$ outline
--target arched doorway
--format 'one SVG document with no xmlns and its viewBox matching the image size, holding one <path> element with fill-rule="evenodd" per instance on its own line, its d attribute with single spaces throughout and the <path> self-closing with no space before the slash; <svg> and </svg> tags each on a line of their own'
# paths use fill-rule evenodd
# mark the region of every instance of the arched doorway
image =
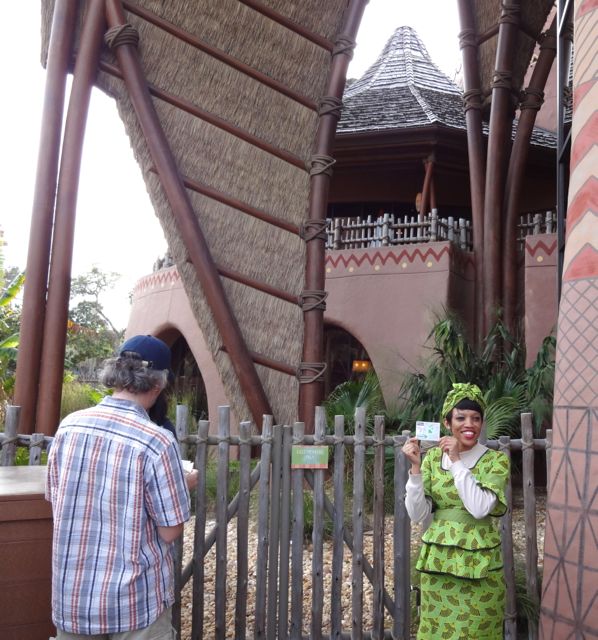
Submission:
<svg viewBox="0 0 598 640">
<path fill-rule="evenodd" d="M 326 398 L 340 383 L 361 377 L 369 370 L 373 368 L 370 358 L 364 346 L 350 333 L 344 329 L 332 324 L 325 324 L 324 331 L 324 340 L 325 360 L 327 364 L 324 385 L 324 393 Z"/>
<path fill-rule="evenodd" d="M 174 375 L 174 381 L 170 387 L 170 399 L 172 404 L 184 404 L 188 406 L 194 421 L 208 418 L 208 399 L 205 384 L 200 369 L 184 336 L 177 329 L 171 329 L 158 336 L 170 345 L 172 356 L 172 368 Z"/>
</svg>

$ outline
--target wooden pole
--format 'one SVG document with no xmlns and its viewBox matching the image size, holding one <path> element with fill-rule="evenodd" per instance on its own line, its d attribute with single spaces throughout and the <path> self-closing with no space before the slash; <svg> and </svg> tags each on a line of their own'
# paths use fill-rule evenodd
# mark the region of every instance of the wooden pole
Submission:
<svg viewBox="0 0 598 640">
<path fill-rule="evenodd" d="M 543 92 L 556 55 L 556 15 L 548 30 L 542 37 L 540 52 L 521 106 L 521 111 L 510 159 L 505 192 L 505 207 L 506 215 L 505 232 L 503 240 L 503 300 L 505 324 L 513 335 L 515 331 L 517 295 L 517 241 L 516 237 L 520 198 L 524 179 L 524 173 L 527 161 L 530 140 L 537 114 L 543 103 Z"/>
<path fill-rule="evenodd" d="M 81 34 L 81 43 L 74 74 L 65 128 L 60 164 L 48 291 L 43 341 L 37 413 L 37 431 L 50 435 L 55 432 L 59 421 L 69 303 L 72 259 L 78 186 L 85 129 L 92 87 L 96 76 L 105 23 L 104 19 L 103 2 L 89 3 Z"/>
<path fill-rule="evenodd" d="M 501 298 L 501 290 L 502 262 L 501 258 L 504 193 L 508 156 L 511 138 L 511 130 L 514 113 L 512 94 L 512 72 L 518 32 L 519 16 L 519 0 L 512 0 L 502 5 L 499 27 L 495 69 L 492 85 L 492 94 L 489 127 L 486 172 L 486 186 L 484 206 L 484 244 L 485 252 L 483 273 L 484 277 L 484 332 L 487 332 L 496 320 Z"/>
<path fill-rule="evenodd" d="M 433 174 L 434 162 L 432 158 L 424 159 L 425 173 L 422 191 L 422 196 L 419 214 L 423 217 L 429 212 L 431 199 L 430 196 L 431 185 Z"/>
<path fill-rule="evenodd" d="M 325 222 L 331 173 L 332 160 L 330 154 L 333 146 L 337 123 L 340 116 L 340 103 L 345 85 L 347 69 L 352 56 L 354 41 L 366 4 L 366 0 L 351 0 L 346 11 L 343 30 L 337 41 L 334 49 L 326 95 L 333 108 L 321 108 L 312 161 L 308 221 L 322 226 L 322 233 L 316 233 L 313 238 L 306 242 L 306 258 L 305 291 L 324 291 L 325 281 Z M 309 309 L 304 309 L 304 325 L 303 364 L 314 363 L 318 366 L 323 366 L 323 324 L 324 310 L 323 305 L 310 305 Z M 300 384 L 299 401 L 299 420 L 305 423 L 305 432 L 309 434 L 313 433 L 315 407 L 321 404 L 323 397 L 323 376 L 314 377 L 309 381 L 304 381 Z M 329 167 L 326 159 L 330 160 Z"/>
<path fill-rule="evenodd" d="M 213 260 L 180 175 L 154 107 L 140 64 L 136 48 L 133 44 L 126 43 L 116 47 L 115 52 L 120 67 L 134 108 L 163 188 L 191 261 L 227 351 L 255 423 L 261 426 L 263 416 L 272 414 L 268 400 L 227 297 Z M 123 26 L 126 22 L 120 0 L 106 0 L 106 16 L 110 28 Z"/>
<path fill-rule="evenodd" d="M 461 29 L 459 37 L 463 63 L 464 96 L 471 198 L 473 249 L 475 265 L 474 324 L 474 342 L 479 346 L 484 333 L 483 327 L 484 309 L 484 281 L 483 276 L 484 254 L 484 233 L 485 161 L 482 125 L 482 102 L 475 23 L 470 0 L 458 0 L 458 6 Z"/>
<path fill-rule="evenodd" d="M 35 414 L 38 392 L 50 251 L 52 232 L 66 81 L 71 55 L 74 25 L 79 4 L 76 0 L 57 0 L 54 10 L 48 54 L 45 90 L 31 224 L 20 327 L 20 345 L 18 350 L 15 386 L 15 403 L 21 406 L 20 432 L 33 433 L 35 425 Z"/>
</svg>

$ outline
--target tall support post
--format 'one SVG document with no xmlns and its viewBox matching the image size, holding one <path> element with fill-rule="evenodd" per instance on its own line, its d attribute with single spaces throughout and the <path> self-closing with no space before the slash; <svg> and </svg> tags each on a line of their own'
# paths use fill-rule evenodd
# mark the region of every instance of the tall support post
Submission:
<svg viewBox="0 0 598 640">
<path fill-rule="evenodd" d="M 520 13 L 519 0 L 511 0 L 503 2 L 499 24 L 495 71 L 493 75 L 486 169 L 486 186 L 484 208 L 484 246 L 485 250 L 484 269 L 484 334 L 494 324 L 501 299 L 502 262 L 501 257 L 504 192 L 514 110 L 512 91 L 512 71 L 517 39 Z"/>
<path fill-rule="evenodd" d="M 480 85 L 477 36 L 472 8 L 470 0 L 458 0 L 458 7 L 461 31 L 459 37 L 463 63 L 464 96 L 463 94 L 466 124 L 471 198 L 473 249 L 475 265 L 475 287 L 474 306 L 475 312 L 474 341 L 479 346 L 483 335 L 484 313 L 484 281 L 483 276 L 484 254 L 484 206 L 486 161 L 485 157 L 482 124 L 482 97 Z"/>
<path fill-rule="evenodd" d="M 543 104 L 546 82 L 556 56 L 556 17 L 549 28 L 541 37 L 540 52 L 529 83 L 520 106 L 521 111 L 510 159 L 505 192 L 505 206 L 506 216 L 503 243 L 503 300 L 505 324 L 512 334 L 515 333 L 517 297 L 517 241 L 516 237 L 520 198 L 523 184 L 524 173 L 529 151 L 529 143 L 538 112 Z"/>
<path fill-rule="evenodd" d="M 325 263 L 326 217 L 330 179 L 335 161 L 331 155 L 337 123 L 340 116 L 342 104 L 341 100 L 345 84 L 347 69 L 352 56 L 357 32 L 367 0 L 350 0 L 345 13 L 343 30 L 337 38 L 334 46 L 326 96 L 321 99 L 319 110 L 319 122 L 310 169 L 310 194 L 308 220 L 304 227 L 304 238 L 306 242 L 306 262 L 305 289 L 303 293 L 304 337 L 302 360 L 299 369 L 299 420 L 305 423 L 305 432 L 309 434 L 314 432 L 314 410 L 322 403 L 324 374 L 326 365 L 323 361 L 323 320 L 325 305 Z"/>
<path fill-rule="evenodd" d="M 424 160 L 425 172 L 422 190 L 422 194 L 420 210 L 420 215 L 425 216 L 431 209 L 431 192 L 433 176 L 434 160 L 432 156 Z"/>
<path fill-rule="evenodd" d="M 558 26 L 557 31 L 558 46 L 557 59 L 557 197 L 556 201 L 557 217 L 557 292 L 559 301 L 561 294 L 564 258 L 565 250 L 565 221 L 568 199 L 569 173 L 569 159 L 571 147 L 571 135 L 567 133 L 568 126 L 565 122 L 566 98 L 569 91 L 569 75 L 573 38 L 573 0 L 558 0 L 557 7 Z"/>
<path fill-rule="evenodd" d="M 171 150 L 153 105 L 147 84 L 140 64 L 136 47 L 137 41 L 136 31 L 126 23 L 121 0 L 106 0 L 106 17 L 110 30 L 109 35 L 133 106 L 155 167 L 196 274 L 213 315 L 225 348 L 230 358 L 255 424 L 262 425 L 263 416 L 272 414 L 269 403 L 237 321 L 231 308 L 210 251 L 197 219 Z"/>
<path fill-rule="evenodd" d="M 104 19 L 103 2 L 89 3 L 81 32 L 81 42 L 75 67 L 62 148 L 56 203 L 55 222 L 48 287 L 47 308 L 44 326 L 39 392 L 37 406 L 37 431 L 51 436 L 55 431 L 59 421 L 70 291 L 71 272 L 78 185 L 86 122 L 92 87 L 96 76 L 105 23 Z"/>
<path fill-rule="evenodd" d="M 21 407 L 20 428 L 21 433 L 33 433 L 35 429 L 35 416 L 39 381 L 48 274 L 61 137 L 66 81 L 72 50 L 74 27 L 79 3 L 75 0 L 57 0 L 54 9 L 48 53 L 46 81 L 33 203 L 20 329 L 20 346 L 18 350 L 15 387 L 15 403 Z"/>
</svg>

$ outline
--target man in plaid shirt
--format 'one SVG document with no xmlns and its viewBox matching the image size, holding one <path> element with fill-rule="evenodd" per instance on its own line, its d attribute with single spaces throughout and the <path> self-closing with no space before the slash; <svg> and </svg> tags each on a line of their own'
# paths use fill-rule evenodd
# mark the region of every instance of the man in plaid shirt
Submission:
<svg viewBox="0 0 598 640">
<path fill-rule="evenodd" d="M 170 350 L 162 341 L 150 336 L 135 336 L 124 343 L 118 357 L 106 362 L 100 380 L 115 393 L 106 397 L 95 407 L 71 414 L 62 421 L 49 454 L 46 497 L 52 504 L 54 518 L 52 607 L 58 640 L 73 640 L 92 637 L 98 640 L 172 640 L 175 636 L 170 620 L 174 594 L 173 541 L 180 536 L 190 513 L 189 491 L 197 484 L 197 470 L 184 476 L 177 444 L 172 434 L 151 422 L 147 413 L 167 383 L 170 370 Z"/>
</svg>

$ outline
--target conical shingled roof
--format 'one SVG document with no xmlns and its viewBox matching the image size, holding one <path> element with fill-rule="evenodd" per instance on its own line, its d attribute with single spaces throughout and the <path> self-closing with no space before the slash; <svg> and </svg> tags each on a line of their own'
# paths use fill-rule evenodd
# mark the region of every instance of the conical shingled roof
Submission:
<svg viewBox="0 0 598 640">
<path fill-rule="evenodd" d="M 376 61 L 362 77 L 347 84 L 343 98 L 343 113 L 337 129 L 339 135 L 428 126 L 432 124 L 465 130 L 466 126 L 461 91 L 457 85 L 433 63 L 425 46 L 414 29 L 409 26 L 401 26 L 394 32 Z M 555 148 L 556 142 L 554 134 L 537 126 L 532 133 L 531 144 Z M 487 135 L 487 123 L 482 126 Z"/>
<path fill-rule="evenodd" d="M 345 92 L 343 114 L 338 127 L 339 133 L 344 133 L 426 125 L 435 121 L 451 127 L 465 128 L 460 89 L 432 61 L 425 46 L 413 28 L 408 26 L 402 26 L 397 29 L 376 61 L 361 78 L 351 83 Z"/>
</svg>

